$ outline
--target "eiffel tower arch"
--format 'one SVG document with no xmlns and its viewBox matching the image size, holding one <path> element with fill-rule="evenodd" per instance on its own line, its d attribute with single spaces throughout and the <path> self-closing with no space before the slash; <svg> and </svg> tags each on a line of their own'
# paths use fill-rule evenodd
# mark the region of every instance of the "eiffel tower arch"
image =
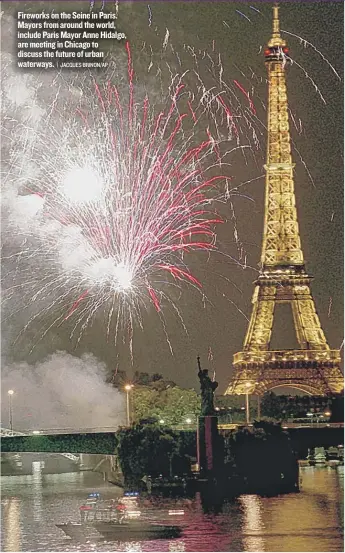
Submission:
<svg viewBox="0 0 345 553">
<path fill-rule="evenodd" d="M 260 275 L 256 281 L 252 302 L 252 312 L 242 351 L 235 354 L 233 362 L 234 373 L 225 394 L 260 394 L 281 386 L 295 388 L 312 395 L 324 395 L 342 392 L 344 387 L 343 375 L 340 369 L 340 351 L 330 349 L 321 326 L 310 288 L 312 278 L 306 271 L 299 233 L 294 187 L 294 165 L 292 161 L 285 73 L 287 46 L 280 34 L 278 5 L 273 7 L 273 33 L 264 54 L 268 73 L 268 136 L 265 172 L 265 212 Z M 274 351 L 270 347 L 275 308 L 278 303 L 287 303 L 291 305 L 295 330 L 299 349 Z"/>
</svg>

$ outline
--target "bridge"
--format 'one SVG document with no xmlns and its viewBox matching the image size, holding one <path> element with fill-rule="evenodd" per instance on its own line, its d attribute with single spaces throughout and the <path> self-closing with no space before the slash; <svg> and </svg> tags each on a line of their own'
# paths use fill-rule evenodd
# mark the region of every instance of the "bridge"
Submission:
<svg viewBox="0 0 345 553">
<path fill-rule="evenodd" d="M 59 453 L 73 460 L 78 458 L 77 454 L 92 454 L 115 455 L 118 441 L 115 430 L 110 431 L 106 428 L 90 429 L 72 430 L 70 429 L 60 429 L 25 432 L 12 432 L 7 430 L 2 432 L 1 449 L 3 453 L 11 452 L 52 453 Z M 300 459 L 306 458 L 310 448 L 336 446 L 344 444 L 343 424 L 316 424 L 312 425 L 298 425 L 282 426 L 289 433 L 293 448 Z M 234 429 L 235 425 L 219 425 L 221 433 L 226 434 Z"/>
<path fill-rule="evenodd" d="M 311 422 L 307 423 L 296 423 L 284 422 L 281 427 L 286 430 L 293 428 L 312 428 L 316 429 L 321 428 L 344 428 L 344 423 L 326 423 L 322 422 L 312 423 Z M 234 430 L 240 427 L 246 426 L 242 423 L 223 423 L 218 424 L 218 429 L 223 430 Z M 249 427 L 253 426 L 253 424 L 249 424 Z"/>
<path fill-rule="evenodd" d="M 79 454 L 83 453 L 88 454 L 95 454 L 114 455 L 117 444 L 117 440 L 115 431 L 98 431 L 98 429 L 84 429 L 80 430 L 66 429 L 53 429 L 34 431 L 19 432 L 1 428 L 1 452 L 4 453 L 14 452 L 18 453 L 22 452 L 39 453 L 58 453 L 76 462 L 79 462 Z"/>
<path fill-rule="evenodd" d="M 0 432 L 0 436 L 1 438 L 5 438 L 12 437 L 10 438 L 21 436 L 19 437 L 25 436 L 29 436 L 33 434 L 31 433 L 26 433 L 14 431 L 6 428 L 1 427 Z M 71 453 L 67 452 L 57 452 L 57 453 L 66 458 L 72 461 L 77 464 L 81 463 L 80 462 L 80 458 L 79 455 L 75 455 Z M 3 446 L 0 451 L 5 452 L 3 448 Z M 33 452 L 35 451 L 30 451 Z"/>
</svg>

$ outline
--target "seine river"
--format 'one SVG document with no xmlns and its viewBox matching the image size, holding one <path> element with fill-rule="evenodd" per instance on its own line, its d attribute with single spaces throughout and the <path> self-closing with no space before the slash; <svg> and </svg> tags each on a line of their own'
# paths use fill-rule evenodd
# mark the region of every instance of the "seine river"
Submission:
<svg viewBox="0 0 345 553">
<path fill-rule="evenodd" d="M 183 532 L 180 538 L 168 540 L 125 542 L 103 541 L 96 538 L 87 542 L 79 543 L 68 538 L 54 524 L 79 520 L 78 507 L 90 492 L 99 491 L 105 499 L 121 495 L 121 490 L 102 481 L 102 476 L 89 472 L 43 475 L 37 462 L 31 476 L 6 476 L 2 478 L 2 551 L 57 551 L 178 551 L 267 552 L 293 551 L 322 552 L 343 551 L 343 467 L 333 468 L 316 468 L 308 467 L 301 470 L 301 493 L 271 498 L 263 498 L 253 495 L 242 496 L 230 503 L 224 505 L 220 513 L 204 513 L 199 496 L 191 500 L 171 500 L 163 505 L 156 501 L 153 505 L 155 518 L 182 526 Z"/>
</svg>

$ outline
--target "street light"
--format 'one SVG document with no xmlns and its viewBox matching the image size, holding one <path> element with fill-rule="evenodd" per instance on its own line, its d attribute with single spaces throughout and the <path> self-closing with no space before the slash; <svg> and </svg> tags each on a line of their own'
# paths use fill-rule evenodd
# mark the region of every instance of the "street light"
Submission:
<svg viewBox="0 0 345 553">
<path fill-rule="evenodd" d="M 9 391 L 8 389 L 9 407 L 9 423 L 10 429 L 13 435 L 13 412 L 12 401 L 12 397 L 14 393 L 14 390 L 10 389 Z"/>
<path fill-rule="evenodd" d="M 124 388 L 126 392 L 127 400 L 127 426 L 130 426 L 130 407 L 129 394 L 130 392 L 133 387 L 134 386 L 130 384 L 126 384 Z"/>
<path fill-rule="evenodd" d="M 250 419 L 249 401 L 249 389 L 251 386 L 252 385 L 248 382 L 247 381 L 245 385 L 246 389 L 246 424 L 249 425 Z"/>
</svg>

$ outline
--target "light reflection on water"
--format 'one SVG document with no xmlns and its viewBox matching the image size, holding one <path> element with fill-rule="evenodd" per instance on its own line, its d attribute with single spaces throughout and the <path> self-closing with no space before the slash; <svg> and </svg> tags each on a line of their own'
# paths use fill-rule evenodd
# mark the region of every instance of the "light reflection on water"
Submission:
<svg viewBox="0 0 345 553">
<path fill-rule="evenodd" d="M 42 469 L 44 465 L 44 461 L 34 461 L 32 464 L 32 477 L 33 499 L 33 510 L 34 518 L 35 522 L 40 522 L 42 518 L 42 508 L 43 510 L 42 501 Z"/>
<path fill-rule="evenodd" d="M 342 529 L 343 511 L 343 467 L 333 468 L 302 468 L 302 480 L 301 493 L 271 498 L 263 498 L 253 495 L 242 496 L 235 501 L 224 505 L 221 512 L 203 509 L 202 500 L 198 494 L 195 499 L 164 502 L 164 511 L 157 500 L 153 505 L 157 515 L 164 523 L 182 525 L 183 535 L 177 539 L 167 540 L 119 542 L 100 540 L 90 540 L 81 544 L 68 538 L 54 524 L 79 520 L 78 507 L 88 494 L 95 490 L 100 491 L 104 499 L 121 495 L 121 490 L 103 481 L 101 475 L 89 472 L 46 475 L 42 473 L 40 463 L 35 463 L 31 476 L 7 476 L 2 478 L 2 551 L 76 551 L 144 551 L 153 551 L 258 551 L 343 551 Z M 169 509 L 184 509 L 184 516 L 171 517 L 167 515 Z"/>
<path fill-rule="evenodd" d="M 255 495 L 244 495 L 239 498 L 239 502 L 242 504 L 244 523 L 243 527 L 244 539 L 244 550 L 250 552 L 265 551 L 265 543 L 262 534 L 264 530 L 264 527 L 262 519 L 262 513 L 261 498 Z"/>
<path fill-rule="evenodd" d="M 2 533 L 5 538 L 5 546 L 4 550 L 9 551 L 20 551 L 21 541 L 21 533 L 19 517 L 20 509 L 20 501 L 16 498 L 10 498 L 5 506 L 6 511 L 6 515 L 4 521 L 4 528 L 2 529 Z"/>
</svg>

